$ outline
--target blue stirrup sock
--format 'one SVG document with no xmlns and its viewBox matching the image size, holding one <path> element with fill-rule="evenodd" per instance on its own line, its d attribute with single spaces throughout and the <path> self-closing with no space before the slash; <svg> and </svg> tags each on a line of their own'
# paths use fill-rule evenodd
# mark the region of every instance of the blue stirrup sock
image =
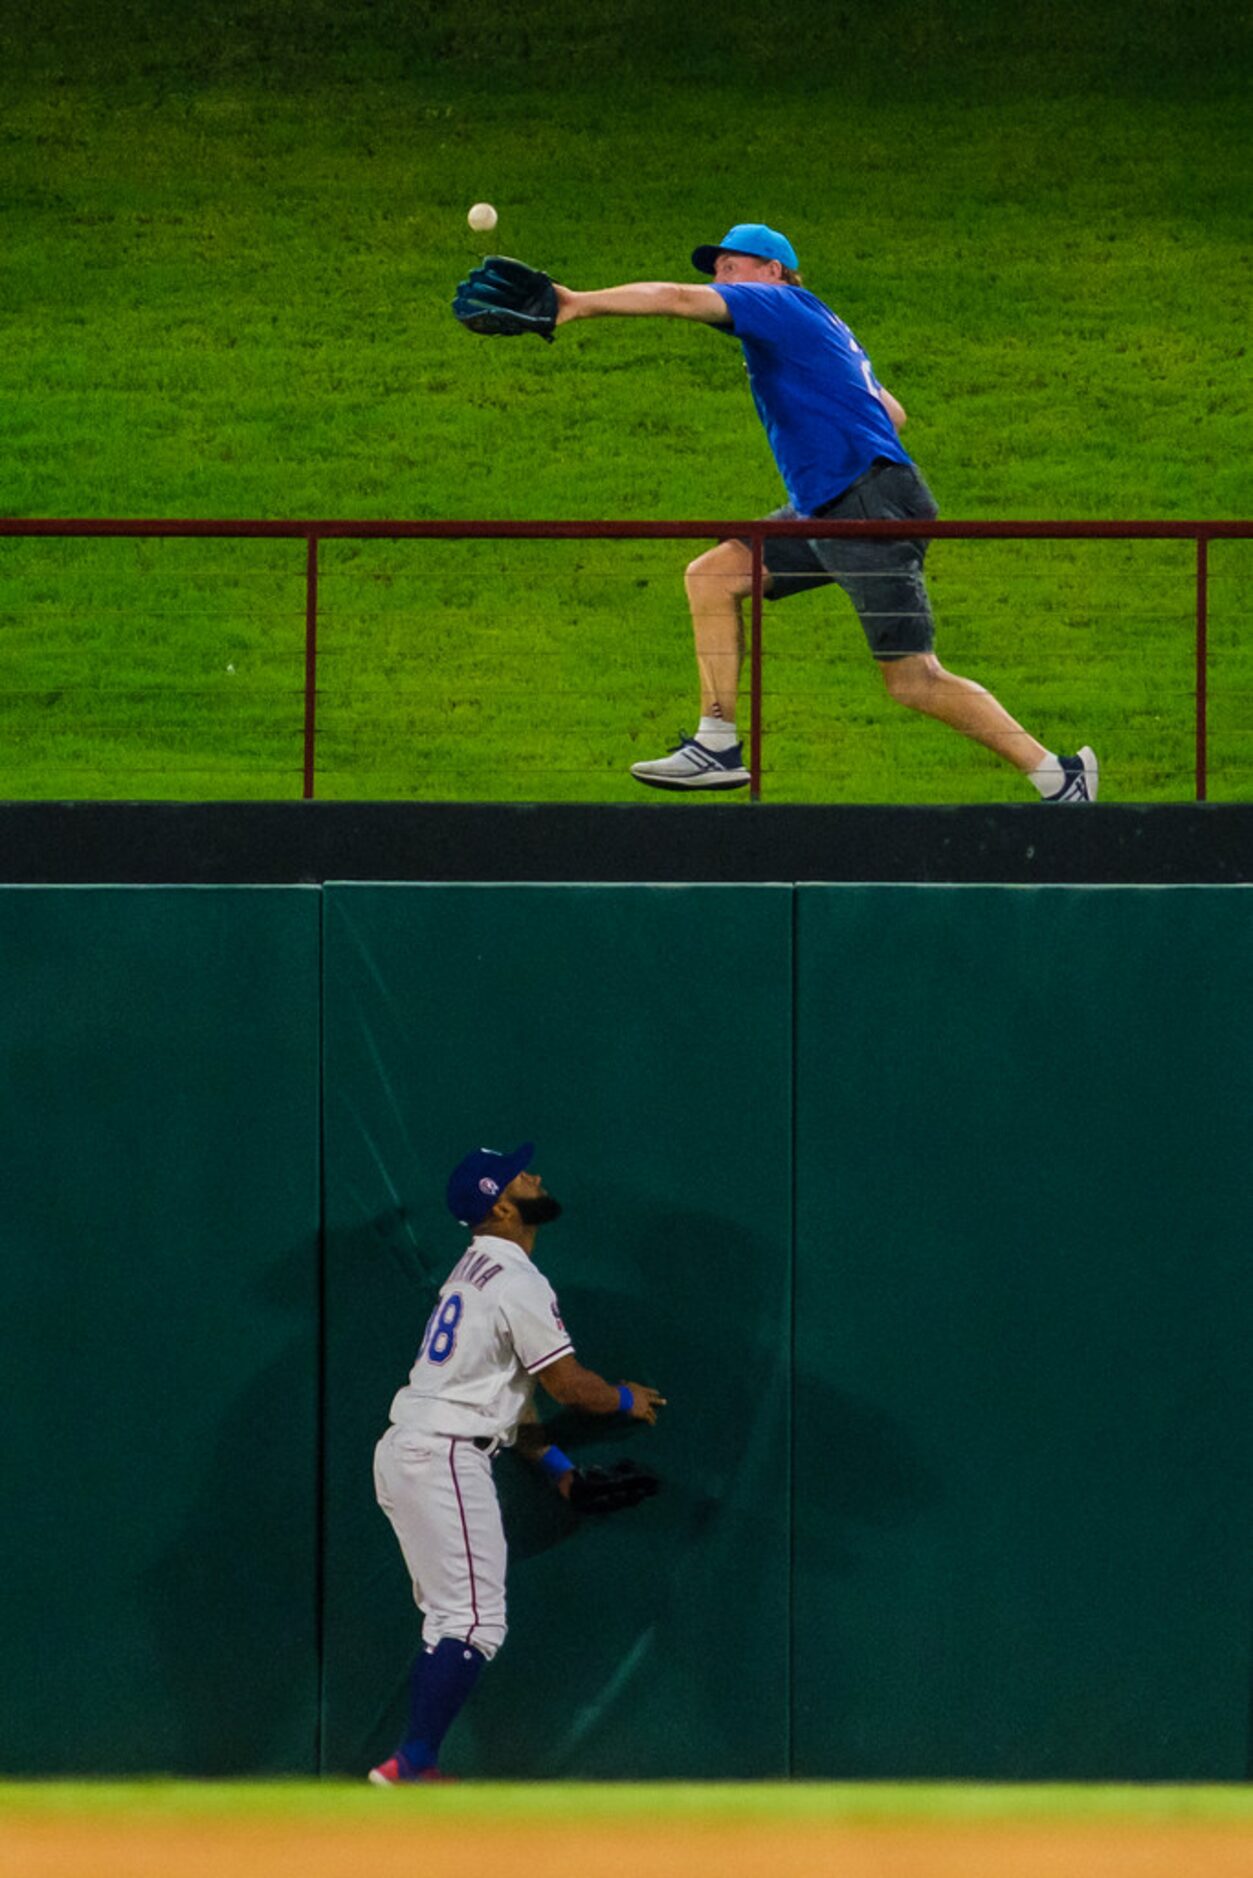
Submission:
<svg viewBox="0 0 1253 1878">
<path fill-rule="evenodd" d="M 436 1764 L 445 1735 L 475 1685 L 487 1659 L 480 1651 L 458 1639 L 444 1638 L 432 1652 L 423 1651 L 414 1659 L 409 1676 L 409 1728 L 397 1754 L 407 1772 L 414 1775 Z"/>
</svg>

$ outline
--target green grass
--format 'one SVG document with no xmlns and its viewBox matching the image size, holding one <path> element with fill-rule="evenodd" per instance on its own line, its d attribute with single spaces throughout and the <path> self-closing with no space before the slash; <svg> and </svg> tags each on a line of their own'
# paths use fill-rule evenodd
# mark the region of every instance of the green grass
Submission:
<svg viewBox="0 0 1253 1878">
<path fill-rule="evenodd" d="M 810 18 L 805 60 L 779 61 L 790 15 L 721 9 L 719 39 L 654 0 L 631 0 L 614 27 L 563 0 L 536 23 L 527 11 L 271 4 L 188 25 L 184 10 L 131 1 L 93 38 L 67 1 L 0 35 L 8 83 L 0 173 L 6 210 L 3 510 L 12 515 L 722 518 L 765 512 L 782 498 L 732 344 L 681 323 L 601 322 L 564 330 L 555 346 L 473 340 L 448 315 L 452 286 L 480 252 L 463 212 L 479 196 L 501 208 L 498 242 L 577 286 L 688 274 L 689 248 L 744 215 L 763 215 L 791 233 L 811 285 L 848 318 L 911 415 L 905 437 L 949 517 L 1233 517 L 1247 512 L 1246 49 L 1231 21 L 1194 33 L 1171 6 L 1064 7 L 1027 23 L 972 0 Z M 318 787 L 323 796 L 644 800 L 625 767 L 693 726 L 694 686 L 679 544 L 336 544 L 324 548 Z M 0 542 L 0 796 L 284 797 L 300 793 L 304 633 L 301 544 Z M 1192 788 L 1192 558 L 1188 544 L 940 544 L 931 555 L 942 658 L 985 683 L 1051 746 L 1097 745 L 1109 800 L 1183 800 Z M 766 795 L 776 801 L 986 801 L 1024 797 L 1021 783 L 986 754 L 888 704 L 847 603 L 811 595 L 766 611 Z M 1253 652 L 1247 625 L 1253 545 L 1214 547 L 1211 795 L 1253 796 Z"/>
<path fill-rule="evenodd" d="M 485 1823 L 548 1821 L 564 1816 L 588 1824 L 629 1820 L 682 1824 L 700 1820 L 753 1822 L 1028 1822 L 1253 1823 L 1253 1796 L 1247 1788 L 1210 1786 L 899 1784 L 846 1785 L 831 1783 L 480 1783 L 426 1790 L 410 1798 L 426 1815 Z M 358 1782 L 126 1783 L 74 1782 L 0 1783 L 0 1816 L 156 1820 L 259 1817 L 298 1821 L 380 1821 L 379 1794 Z"/>
</svg>

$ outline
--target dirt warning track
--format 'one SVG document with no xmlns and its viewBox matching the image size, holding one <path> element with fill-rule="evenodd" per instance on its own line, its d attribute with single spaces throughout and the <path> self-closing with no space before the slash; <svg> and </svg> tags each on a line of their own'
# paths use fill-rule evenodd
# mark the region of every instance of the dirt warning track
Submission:
<svg viewBox="0 0 1253 1878">
<path fill-rule="evenodd" d="M 0 1868 L 7 1878 L 358 1878 L 415 1878 L 415 1872 L 438 1872 L 441 1878 L 481 1878 L 484 1870 L 532 1869 L 554 1878 L 794 1878 L 1253 1878 L 1253 1830 L 1248 1825 L 1174 1824 L 864 1824 L 698 1823 L 650 1825 L 570 1822 L 501 1824 L 438 1821 L 410 1812 L 410 1817 L 351 1825 L 260 1821 L 161 1821 L 13 1820 L 0 1823 Z"/>
</svg>

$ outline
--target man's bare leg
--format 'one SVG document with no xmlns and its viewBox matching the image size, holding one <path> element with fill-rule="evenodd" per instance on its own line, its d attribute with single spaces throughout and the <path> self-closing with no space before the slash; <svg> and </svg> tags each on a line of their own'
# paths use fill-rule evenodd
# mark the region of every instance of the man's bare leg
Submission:
<svg viewBox="0 0 1253 1878">
<path fill-rule="evenodd" d="M 752 590 L 752 554 L 740 541 L 723 542 L 692 562 L 686 570 L 685 580 L 691 613 L 700 683 L 702 716 L 734 725 L 744 650 L 742 603 Z M 944 670 L 935 655 L 928 652 L 882 663 L 889 694 L 903 704 L 931 715 L 991 749 L 1025 773 L 1035 770 L 1048 755 L 1046 748 L 1030 735 L 983 686 Z"/>
<path fill-rule="evenodd" d="M 735 726 L 739 683 L 744 653 L 742 602 L 752 592 L 752 559 L 750 550 L 736 539 L 721 543 L 691 562 L 685 572 L 685 583 L 690 607 L 701 693 L 701 711 L 703 719 L 720 719 L 731 727 Z"/>
<path fill-rule="evenodd" d="M 694 734 L 666 757 L 633 763 L 630 773 L 641 783 L 661 789 L 739 789 L 751 780 L 742 760 L 742 746 L 736 726 L 737 697 L 745 644 L 741 607 L 752 586 L 752 554 L 739 541 L 727 541 L 701 555 L 688 566 L 685 577 L 691 611 L 701 694 L 701 717 Z"/>
<path fill-rule="evenodd" d="M 964 735 L 986 746 L 1027 775 L 1038 769 L 1051 754 L 1010 715 L 991 693 L 977 683 L 946 671 L 933 653 L 920 653 L 881 663 L 888 691 L 895 700 L 946 723 Z"/>
<path fill-rule="evenodd" d="M 1029 777 L 1041 795 L 1052 800 L 1095 800 L 1099 773 L 1094 754 L 1085 747 L 1078 758 L 1059 758 L 1025 730 L 983 686 L 945 670 L 932 652 L 881 662 L 887 689 L 896 701 L 934 717 L 988 748 Z M 742 602 L 752 591 L 752 555 L 743 543 L 733 540 L 718 545 L 690 563 L 685 573 L 700 681 L 702 717 L 697 736 L 710 738 L 709 747 L 717 751 L 738 738 L 734 728 L 744 648 Z M 662 786 L 681 786 L 664 779 L 672 760 L 632 765 L 636 779 Z M 725 726 L 726 736 L 716 734 L 715 726 Z"/>
</svg>

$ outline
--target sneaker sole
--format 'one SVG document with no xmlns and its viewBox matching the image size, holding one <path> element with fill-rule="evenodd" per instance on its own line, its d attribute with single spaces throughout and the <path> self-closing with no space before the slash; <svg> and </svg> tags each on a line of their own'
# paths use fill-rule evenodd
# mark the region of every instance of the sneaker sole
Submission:
<svg viewBox="0 0 1253 1878">
<path fill-rule="evenodd" d="M 1077 753 L 1084 763 L 1089 789 L 1089 801 L 1094 803 L 1098 799 L 1099 787 L 1099 763 L 1093 750 L 1087 746 L 1083 746 Z M 1089 765 L 1091 773 L 1088 777 Z"/>
<path fill-rule="evenodd" d="M 747 772 L 702 776 L 683 781 L 640 775 L 634 769 L 630 772 L 634 780 L 646 786 L 673 792 L 689 792 L 695 790 L 724 791 L 742 788 L 748 785 L 751 779 Z"/>
</svg>

